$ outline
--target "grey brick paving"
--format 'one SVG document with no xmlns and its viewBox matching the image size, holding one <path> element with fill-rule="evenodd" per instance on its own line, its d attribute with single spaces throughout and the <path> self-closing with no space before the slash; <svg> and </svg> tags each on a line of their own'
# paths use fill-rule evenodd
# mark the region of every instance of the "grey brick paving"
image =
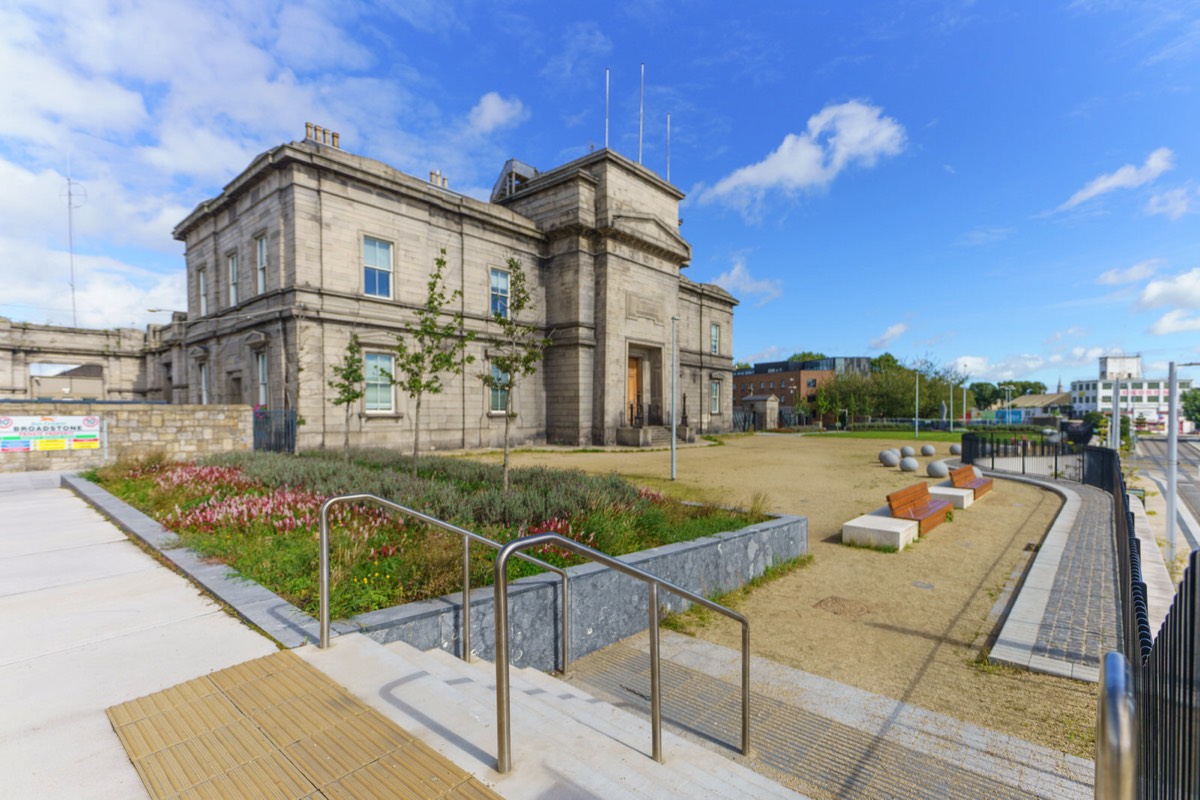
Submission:
<svg viewBox="0 0 1200 800">
<path fill-rule="evenodd" d="M 1061 558 L 1036 641 L 1032 650 L 1033 654 L 1056 660 L 1099 668 L 1103 652 L 1121 649 L 1121 627 L 1119 620 L 1116 562 L 1114 551 L 1112 501 L 1107 493 L 1090 485 L 1072 484 L 1071 488 L 1082 501 Z"/>
</svg>

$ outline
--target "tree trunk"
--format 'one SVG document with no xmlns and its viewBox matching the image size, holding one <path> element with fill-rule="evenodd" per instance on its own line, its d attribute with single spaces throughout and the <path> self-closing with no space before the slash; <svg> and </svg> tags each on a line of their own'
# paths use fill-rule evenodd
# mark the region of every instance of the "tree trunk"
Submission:
<svg viewBox="0 0 1200 800">
<path fill-rule="evenodd" d="M 419 449 L 420 416 L 422 397 L 422 393 L 417 393 L 416 400 L 413 423 L 413 436 L 414 434 L 411 470 L 411 476 L 414 480 L 417 476 L 417 460 Z"/>
<path fill-rule="evenodd" d="M 351 409 L 349 404 L 346 404 L 344 438 L 343 459 L 348 462 L 349 454 L 349 432 L 351 417 Z"/>
<path fill-rule="evenodd" d="M 510 459 L 509 436 L 511 415 L 512 393 L 511 379 L 506 394 L 504 437 L 503 480 L 503 492 L 507 493 L 509 489 L 509 471 Z"/>
</svg>

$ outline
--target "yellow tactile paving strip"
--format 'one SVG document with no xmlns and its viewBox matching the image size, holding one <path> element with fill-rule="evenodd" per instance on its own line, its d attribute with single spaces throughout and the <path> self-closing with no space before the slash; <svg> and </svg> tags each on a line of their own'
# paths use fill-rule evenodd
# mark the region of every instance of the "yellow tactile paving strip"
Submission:
<svg viewBox="0 0 1200 800">
<path fill-rule="evenodd" d="M 107 709 L 108 717 L 152 799 L 258 798 L 288 800 L 372 800 L 376 798 L 471 800 L 502 800 L 493 791 L 347 692 L 290 651 L 282 651 Z"/>
</svg>

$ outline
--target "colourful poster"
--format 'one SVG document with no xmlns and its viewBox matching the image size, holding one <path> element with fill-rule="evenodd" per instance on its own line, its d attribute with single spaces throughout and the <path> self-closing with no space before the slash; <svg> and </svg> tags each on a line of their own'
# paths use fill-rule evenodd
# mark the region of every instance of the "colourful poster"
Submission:
<svg viewBox="0 0 1200 800">
<path fill-rule="evenodd" d="M 100 449 L 101 420 L 94 416 L 66 417 L 42 416 L 0 416 L 0 453 Z"/>
</svg>

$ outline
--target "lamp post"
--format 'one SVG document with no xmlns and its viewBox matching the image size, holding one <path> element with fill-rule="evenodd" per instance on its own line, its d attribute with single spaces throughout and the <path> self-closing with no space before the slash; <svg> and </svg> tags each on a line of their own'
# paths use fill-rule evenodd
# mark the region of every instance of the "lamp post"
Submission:
<svg viewBox="0 0 1200 800">
<path fill-rule="evenodd" d="M 1168 432 L 1168 444 L 1167 469 L 1168 473 L 1167 502 L 1167 527 L 1166 536 L 1168 548 L 1168 566 L 1174 565 L 1176 557 L 1177 498 L 1178 446 L 1179 412 L 1177 392 L 1178 388 L 1177 381 L 1176 362 L 1169 362 Z M 1187 362 L 1177 366 L 1200 366 L 1200 362 Z"/>
<path fill-rule="evenodd" d="M 919 440 L 919 381 L 920 373 L 914 370 L 915 388 L 914 415 L 914 438 Z"/>
<path fill-rule="evenodd" d="M 677 432 L 676 405 L 678 368 L 677 363 L 677 327 L 678 317 L 672 316 L 672 356 L 671 379 L 671 462 L 670 477 L 672 481 L 676 479 L 676 448 Z"/>
<path fill-rule="evenodd" d="M 1007 425 L 1011 425 L 1011 402 L 1012 386 L 1005 386 L 1004 389 L 1006 397 L 1005 406 L 1006 410 L 1005 417 L 1005 421 Z"/>
</svg>

